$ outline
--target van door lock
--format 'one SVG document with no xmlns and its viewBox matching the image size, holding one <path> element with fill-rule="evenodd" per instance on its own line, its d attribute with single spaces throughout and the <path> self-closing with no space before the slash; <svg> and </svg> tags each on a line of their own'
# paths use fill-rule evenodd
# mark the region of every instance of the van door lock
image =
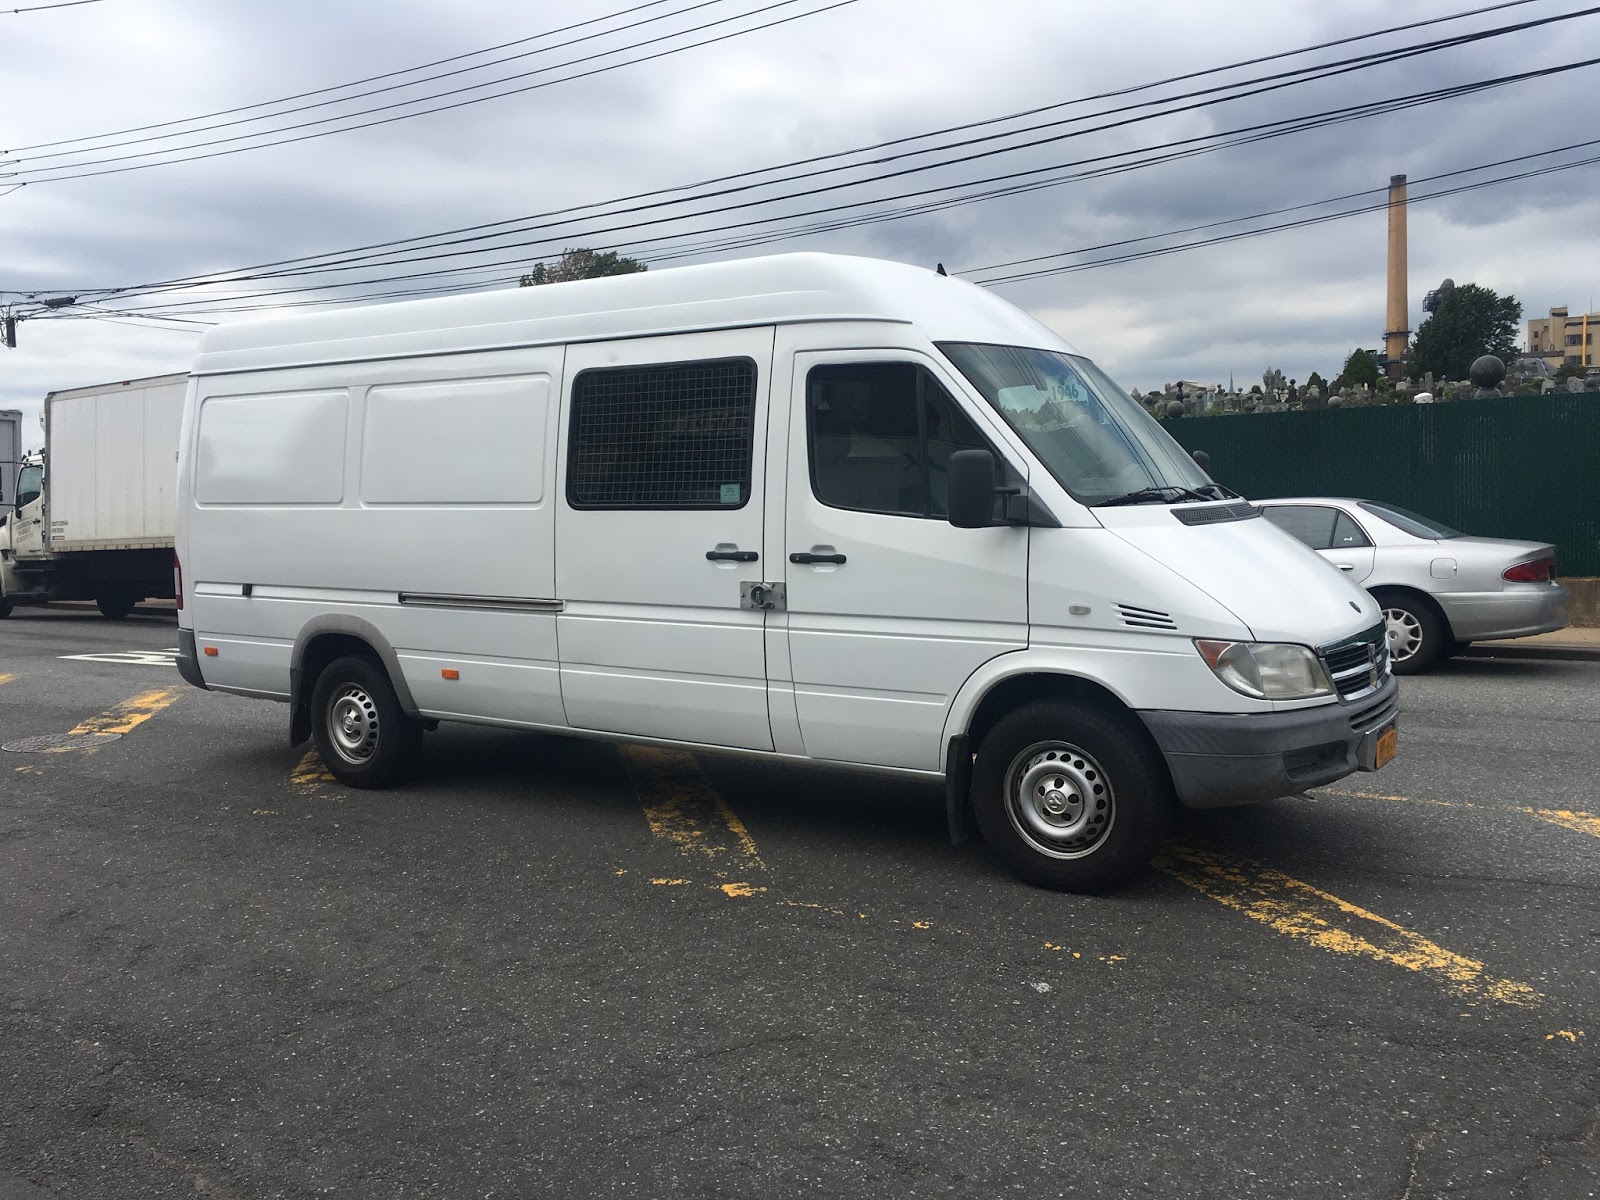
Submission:
<svg viewBox="0 0 1600 1200">
<path fill-rule="evenodd" d="M 784 611 L 786 607 L 786 584 L 754 581 L 741 581 L 741 608 L 760 611 Z"/>
</svg>

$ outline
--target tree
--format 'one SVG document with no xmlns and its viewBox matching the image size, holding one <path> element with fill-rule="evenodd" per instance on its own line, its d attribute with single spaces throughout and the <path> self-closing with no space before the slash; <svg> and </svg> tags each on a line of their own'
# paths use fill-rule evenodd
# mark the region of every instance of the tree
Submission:
<svg viewBox="0 0 1600 1200">
<path fill-rule="evenodd" d="M 1314 371 L 1307 378 L 1304 391 L 1308 392 L 1314 387 L 1318 388 L 1324 395 L 1328 390 L 1328 384 L 1318 372 Z"/>
<path fill-rule="evenodd" d="M 622 257 L 616 252 L 598 252 L 583 248 L 566 249 L 554 264 L 538 263 L 518 281 L 522 287 L 642 272 L 647 270 L 647 264 L 639 260 Z"/>
<path fill-rule="evenodd" d="M 1569 379 L 1575 377 L 1583 378 L 1591 368 L 1579 364 L 1562 362 L 1555 370 L 1554 377 L 1558 383 L 1563 383 Z"/>
<path fill-rule="evenodd" d="M 1348 356 L 1341 374 L 1334 382 L 1334 386 L 1348 388 L 1365 384 L 1370 387 L 1376 387 L 1381 376 L 1372 355 L 1364 349 L 1357 349 Z"/>
<path fill-rule="evenodd" d="M 1473 360 L 1490 353 L 1510 365 L 1518 355 L 1517 338 L 1523 306 L 1511 295 L 1502 297 L 1489 288 L 1468 284 L 1454 287 L 1416 331 L 1410 358 L 1410 372 L 1416 379 L 1431 371 L 1436 379 L 1466 379 Z"/>
</svg>

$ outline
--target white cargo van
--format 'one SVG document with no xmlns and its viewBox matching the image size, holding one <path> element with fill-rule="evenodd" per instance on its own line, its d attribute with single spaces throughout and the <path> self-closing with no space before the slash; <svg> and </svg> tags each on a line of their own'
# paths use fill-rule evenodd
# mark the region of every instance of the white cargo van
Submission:
<svg viewBox="0 0 1600 1200">
<path fill-rule="evenodd" d="M 178 526 L 181 671 L 196 686 L 288 702 L 292 742 L 312 737 L 329 769 L 350 786 L 377 787 L 403 779 L 428 726 L 450 719 L 945 778 L 953 834 L 970 808 L 992 849 L 1022 877 L 1057 889 L 1104 889 L 1143 865 L 1164 835 L 1174 803 L 1207 808 L 1284 796 L 1383 764 L 1393 752 L 1398 708 L 1379 610 L 1365 592 L 1209 478 L 1116 383 L 1049 330 L 988 292 L 933 272 L 875 260 L 800 254 L 218 327 L 205 335 L 195 362 L 181 437 Z"/>
</svg>

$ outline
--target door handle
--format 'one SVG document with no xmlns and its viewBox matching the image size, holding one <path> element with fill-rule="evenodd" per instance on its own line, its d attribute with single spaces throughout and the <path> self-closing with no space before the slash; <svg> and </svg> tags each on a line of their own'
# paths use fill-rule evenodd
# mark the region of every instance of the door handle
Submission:
<svg viewBox="0 0 1600 1200">
<path fill-rule="evenodd" d="M 847 560 L 846 555 L 839 553 L 824 553 L 798 552 L 790 554 L 789 559 L 791 563 L 804 565 L 824 563 L 831 564 L 844 564 Z"/>
<path fill-rule="evenodd" d="M 726 561 L 746 563 L 758 561 L 759 557 L 758 553 L 753 551 L 733 550 L 711 550 L 706 553 L 706 560 L 711 561 Z"/>
<path fill-rule="evenodd" d="M 1354 564 L 1342 563 L 1337 563 L 1336 566 L 1343 571 L 1351 571 L 1355 569 Z"/>
</svg>

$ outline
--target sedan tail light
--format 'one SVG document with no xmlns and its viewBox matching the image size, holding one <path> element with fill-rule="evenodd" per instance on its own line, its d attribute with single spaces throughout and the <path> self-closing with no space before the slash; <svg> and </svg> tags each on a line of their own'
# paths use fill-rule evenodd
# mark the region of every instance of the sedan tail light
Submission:
<svg viewBox="0 0 1600 1200">
<path fill-rule="evenodd" d="M 1504 571 L 1502 578 L 1507 581 L 1520 582 L 1544 582 L 1556 579 L 1556 561 L 1554 557 L 1547 557 L 1513 565 Z"/>
</svg>

